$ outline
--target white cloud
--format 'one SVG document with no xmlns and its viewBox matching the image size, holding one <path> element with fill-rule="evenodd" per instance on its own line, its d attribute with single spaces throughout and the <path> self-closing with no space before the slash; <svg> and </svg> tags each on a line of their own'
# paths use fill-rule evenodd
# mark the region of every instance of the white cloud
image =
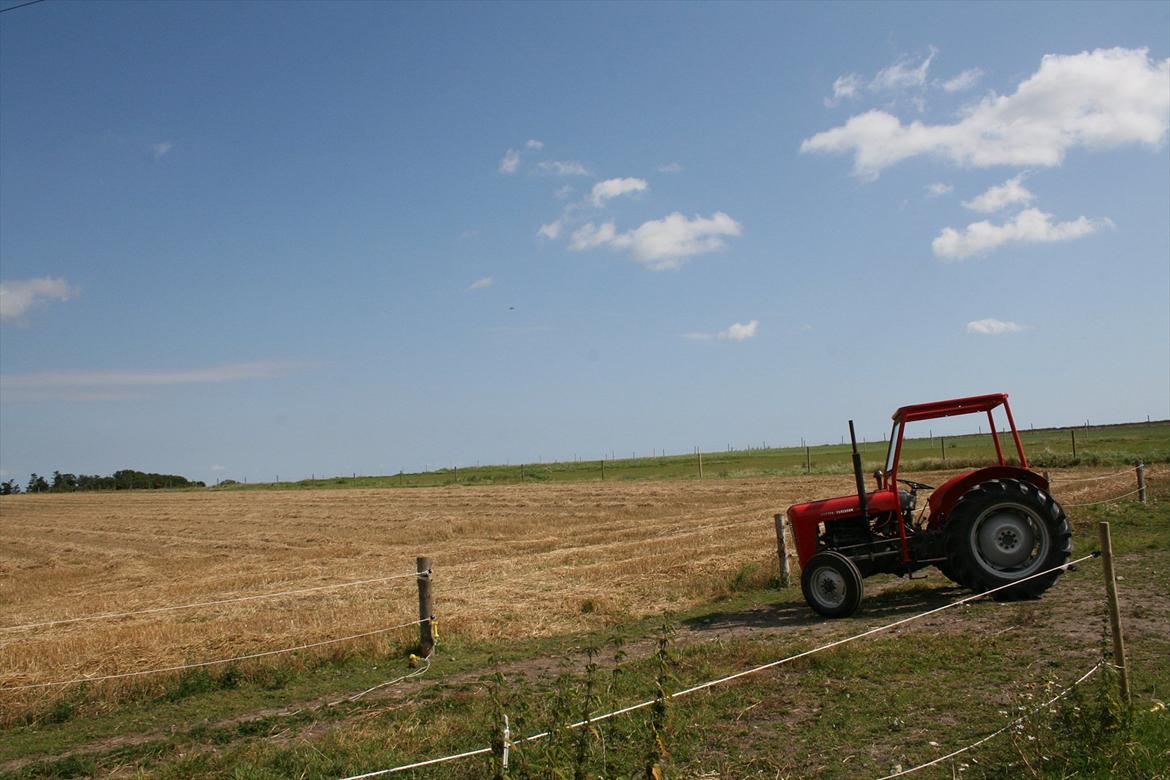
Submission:
<svg viewBox="0 0 1170 780">
<path fill-rule="evenodd" d="M 928 70 L 937 50 L 931 45 L 927 56 L 918 66 L 912 66 L 905 60 L 899 62 L 878 72 L 870 83 L 869 88 L 875 91 L 890 91 L 921 86 L 926 83 Z"/>
<path fill-rule="evenodd" d="M 683 166 L 677 162 L 673 162 L 658 166 L 657 170 L 661 173 L 678 173 L 683 170 Z"/>
<path fill-rule="evenodd" d="M 295 370 L 309 367 L 313 364 L 269 361 L 220 365 L 206 368 L 164 370 L 52 372 L 17 375 L 0 375 L 0 386 L 8 390 L 122 386 L 152 386 L 217 383 L 243 380 L 277 378 Z"/>
<path fill-rule="evenodd" d="M 1110 219 L 1090 219 L 1082 216 L 1075 220 L 1061 223 L 1053 223 L 1051 215 L 1034 208 L 1024 210 L 1001 226 L 985 221 L 970 224 L 962 231 L 947 226 L 931 244 L 936 257 L 949 261 L 960 260 L 971 256 L 988 252 L 1006 243 L 1046 243 L 1072 240 L 1089 235 L 1104 227 L 1114 227 Z"/>
<path fill-rule="evenodd" d="M 954 190 L 953 186 L 949 184 L 940 182 L 935 182 L 926 186 L 926 189 L 928 197 L 936 198 L 948 194 Z"/>
<path fill-rule="evenodd" d="M 614 249 L 628 250 L 634 260 L 652 270 L 676 269 L 686 257 L 722 250 L 725 246 L 723 236 L 738 236 L 742 234 L 742 225 L 723 212 L 717 212 L 710 217 L 696 216 L 689 219 L 677 211 L 661 219 L 648 221 L 633 230 L 618 234 L 612 221 L 597 226 L 590 222 L 572 233 L 569 250 L 581 251 L 606 244 Z"/>
<path fill-rule="evenodd" d="M 1015 322 L 998 320 L 998 319 L 989 318 L 986 319 L 968 322 L 966 326 L 966 333 L 985 335 L 999 335 L 1022 332 L 1024 328 Z"/>
<path fill-rule="evenodd" d="M 221 472 L 225 470 L 225 466 L 218 464 L 214 464 L 209 467 L 210 471 L 215 472 Z"/>
<path fill-rule="evenodd" d="M 32 308 L 48 300 L 64 301 L 76 295 L 78 291 L 62 278 L 50 277 L 41 277 L 29 279 L 0 282 L 0 321 L 8 321 L 17 320 Z"/>
<path fill-rule="evenodd" d="M 864 81 L 859 75 L 850 73 L 837 78 L 834 82 L 833 87 L 833 99 L 838 100 L 848 98 L 855 98 L 860 88 L 864 86 Z"/>
<path fill-rule="evenodd" d="M 823 99 L 825 106 L 831 108 L 836 106 L 844 100 L 851 100 L 858 97 L 863 89 L 875 92 L 893 92 L 925 85 L 930 65 L 938 50 L 931 46 L 925 59 L 917 65 L 913 65 L 905 59 L 879 71 L 873 78 L 868 80 L 856 73 L 844 74 L 835 80 L 832 87 L 833 93 L 831 97 Z"/>
<path fill-rule="evenodd" d="M 727 328 L 717 333 L 697 332 L 682 333 L 682 338 L 690 340 L 702 341 L 719 340 L 742 342 L 757 335 L 758 331 L 758 320 L 752 320 L 746 324 L 734 323 Z"/>
<path fill-rule="evenodd" d="M 537 235 L 543 238 L 554 240 L 560 236 L 563 226 L 563 222 L 560 218 L 550 223 L 544 224 L 537 230 Z"/>
<path fill-rule="evenodd" d="M 648 185 L 646 181 L 638 178 L 627 177 L 625 178 L 614 178 L 595 183 L 591 191 L 590 200 L 594 206 L 603 206 L 606 201 L 624 195 L 645 191 Z"/>
<path fill-rule="evenodd" d="M 917 155 L 931 154 L 963 166 L 1022 165 L 1058 166 L 1071 148 L 1106 149 L 1131 144 L 1160 145 L 1170 123 L 1170 58 L 1161 62 L 1151 61 L 1147 50 L 1114 48 L 1071 55 L 1045 55 L 1037 72 L 1021 83 L 1011 96 L 991 95 L 966 108 L 955 124 L 928 125 L 916 120 L 907 125 L 886 111 L 874 110 L 852 117 L 843 125 L 817 134 L 801 143 L 801 152 L 853 153 L 855 175 L 865 179 L 875 179 L 885 168 Z"/>
<path fill-rule="evenodd" d="M 166 141 L 151 144 L 151 152 L 154 158 L 158 159 L 164 156 L 171 150 L 173 145 L 172 142 Z"/>
<path fill-rule="evenodd" d="M 477 280 L 467 287 L 466 291 L 473 291 L 487 288 L 492 286 L 494 283 L 493 277 L 489 276 Z"/>
<path fill-rule="evenodd" d="M 580 223 L 580 218 L 574 216 L 575 212 L 590 206 L 597 208 L 604 207 L 608 201 L 618 197 L 642 192 L 648 189 L 647 181 L 637 178 L 627 177 L 609 179 L 595 183 L 588 194 L 578 202 L 570 203 L 563 208 L 561 216 L 552 222 L 541 225 L 537 231 L 539 237 L 547 239 L 558 239 L 569 225 Z M 597 226 L 591 222 L 581 226 L 571 236 L 570 250 L 578 251 L 594 247 L 610 241 L 615 237 L 616 232 L 613 221 Z M 555 196 L 562 199 L 572 193 L 573 188 L 567 185 L 557 190 Z"/>
<path fill-rule="evenodd" d="M 509 148 L 500 162 L 498 168 L 498 172 L 505 175 L 514 174 L 518 169 L 520 161 L 520 156 L 518 151 Z"/>
<path fill-rule="evenodd" d="M 862 77 L 856 74 L 851 73 L 838 77 L 833 84 L 833 96 L 824 98 L 823 102 L 826 108 L 834 108 L 846 99 L 852 100 L 858 96 L 859 90 L 865 86 L 866 82 Z"/>
<path fill-rule="evenodd" d="M 752 320 L 746 324 L 734 323 L 725 330 L 721 331 L 718 335 L 719 340 L 727 340 L 740 342 L 756 336 L 758 329 L 758 320 Z"/>
<path fill-rule="evenodd" d="M 544 149 L 544 144 L 542 141 L 535 139 L 529 139 L 524 146 L 528 149 L 538 151 Z"/>
<path fill-rule="evenodd" d="M 612 242 L 616 234 L 614 223 L 610 221 L 598 226 L 591 222 L 584 225 L 572 233 L 569 246 L 571 251 L 581 251 Z"/>
<path fill-rule="evenodd" d="M 723 212 L 717 212 L 710 217 L 697 216 L 688 219 L 678 211 L 661 219 L 648 221 L 635 229 L 614 237 L 609 243 L 614 248 L 629 250 L 634 260 L 653 270 L 676 269 L 686 257 L 717 251 L 724 249 L 723 236 L 738 236 L 742 234 L 742 225 Z"/>
<path fill-rule="evenodd" d="M 549 161 L 541 161 L 538 165 L 539 169 L 547 173 L 566 176 L 575 175 L 589 175 L 589 171 L 582 163 L 574 161 L 560 161 L 553 160 Z"/>
<path fill-rule="evenodd" d="M 1029 203 L 1035 196 L 1021 184 L 1025 174 L 1022 173 L 1000 185 L 993 186 L 983 193 L 969 201 L 965 201 L 961 204 L 967 209 L 984 213 L 991 213 L 1016 203 Z"/>
<path fill-rule="evenodd" d="M 574 188 L 570 185 L 566 184 L 559 188 L 554 193 L 554 197 L 562 200 L 568 197 L 574 192 Z"/>
<path fill-rule="evenodd" d="M 944 81 L 940 85 L 945 92 L 952 93 L 966 90 L 975 86 L 984 74 L 982 70 L 978 68 L 972 68 L 963 71 L 951 79 Z"/>
</svg>

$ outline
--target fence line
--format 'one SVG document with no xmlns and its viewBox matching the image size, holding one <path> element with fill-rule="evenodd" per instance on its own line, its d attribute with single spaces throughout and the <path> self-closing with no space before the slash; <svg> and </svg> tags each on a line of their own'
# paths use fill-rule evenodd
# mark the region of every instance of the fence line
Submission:
<svg viewBox="0 0 1170 780">
<path fill-rule="evenodd" d="M 298 594 L 350 587 L 399 579 L 420 577 L 422 573 L 409 573 L 334 584 L 289 590 L 278 592 L 237 597 L 182 605 L 157 607 L 117 613 L 108 613 L 47 621 L 5 626 L 0 626 L 0 631 L 12 631 L 24 629 L 39 628 L 79 622 L 111 619 L 212 606 L 266 599 Z"/>
<path fill-rule="evenodd" d="M 1142 492 L 1141 488 L 1120 495 L 1105 499 L 1095 501 L 1080 503 L 1061 503 L 1061 507 L 1083 507 L 1092 506 L 1100 504 L 1110 503 Z"/>
<path fill-rule="evenodd" d="M 343 780 L 364 780 L 368 778 L 415 769 L 475 756 L 490 754 L 492 750 L 491 746 L 439 758 L 426 760 L 386 770 L 380 770 L 348 777 Z M 516 744 L 515 740 L 512 744 Z"/>
<path fill-rule="evenodd" d="M 671 700 L 740 678 L 783 665 L 802 658 L 901 626 L 905 624 L 988 596 L 999 591 L 1018 586 L 1024 582 L 1059 571 L 1065 570 L 1079 563 L 1098 557 L 1100 553 L 1094 553 L 1045 570 L 1002 586 L 956 600 L 947 604 L 876 627 L 848 637 L 830 642 L 806 651 L 690 687 L 678 692 L 667 694 L 666 698 Z M 489 747 L 401 766 L 347 777 L 342 780 L 362 780 L 469 757 L 491 753 L 493 748 Z M 655 698 L 566 725 L 564 729 L 576 729 L 654 705 L 659 700 Z M 512 745 L 535 741 L 548 737 L 551 733 L 547 731 L 512 741 Z"/>
<path fill-rule="evenodd" d="M 975 748 L 1001 734 L 1067 695 L 1078 685 L 1082 683 L 1095 673 L 1106 663 L 1102 660 L 1097 662 L 1091 669 L 1054 697 L 1017 718 L 996 731 L 989 734 L 971 744 L 925 763 L 884 776 L 878 780 L 888 780 L 906 775 L 937 764 Z"/>
<path fill-rule="evenodd" d="M 1065 480 L 1058 480 L 1057 483 L 1061 485 L 1103 480 L 1115 478 L 1132 474 L 1136 470 L 1135 466 L 1122 471 L 1110 474 L 1091 477 L 1076 478 Z"/>
<path fill-rule="evenodd" d="M 338 638 L 309 643 L 293 647 L 259 652 L 223 659 L 185 664 L 153 669 L 58 681 L 3 687 L 2 691 L 15 691 L 102 681 L 193 669 L 294 652 L 377 635 L 427 622 L 434 618 L 425 618 L 398 625 Z"/>
<path fill-rule="evenodd" d="M 360 692 L 329 703 L 328 706 L 336 706 L 342 703 L 356 701 L 375 691 L 398 683 L 407 680 L 425 675 L 430 670 L 434 649 L 432 647 L 432 653 L 421 659 L 422 667 L 414 671 L 398 677 L 378 684 Z M 411 657 L 412 661 L 417 657 L 413 655 Z"/>
</svg>

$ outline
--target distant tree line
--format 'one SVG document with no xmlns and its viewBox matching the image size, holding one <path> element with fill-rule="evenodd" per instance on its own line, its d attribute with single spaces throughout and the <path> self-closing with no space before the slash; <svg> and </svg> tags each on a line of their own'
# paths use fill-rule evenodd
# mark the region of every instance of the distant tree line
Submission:
<svg viewBox="0 0 1170 780">
<path fill-rule="evenodd" d="M 50 480 L 33 472 L 23 490 L 19 483 L 11 479 L 0 483 L 0 495 L 16 494 L 21 492 L 34 493 L 110 490 L 150 489 L 192 487 L 206 487 L 203 481 L 192 481 L 180 475 L 149 473 L 128 469 L 117 471 L 111 476 L 64 473 L 55 470 Z"/>
</svg>

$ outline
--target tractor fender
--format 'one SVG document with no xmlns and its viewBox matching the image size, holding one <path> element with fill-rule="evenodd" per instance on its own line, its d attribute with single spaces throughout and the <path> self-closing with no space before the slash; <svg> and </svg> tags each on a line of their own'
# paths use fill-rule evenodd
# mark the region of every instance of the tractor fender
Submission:
<svg viewBox="0 0 1170 780">
<path fill-rule="evenodd" d="M 962 495 L 975 485 L 992 480 L 1011 479 L 1030 483 L 1047 493 L 1050 484 L 1039 474 L 1030 470 L 1012 466 L 993 466 L 961 473 L 951 478 L 935 489 L 927 501 L 930 511 L 928 525 L 933 528 L 942 524 Z"/>
</svg>

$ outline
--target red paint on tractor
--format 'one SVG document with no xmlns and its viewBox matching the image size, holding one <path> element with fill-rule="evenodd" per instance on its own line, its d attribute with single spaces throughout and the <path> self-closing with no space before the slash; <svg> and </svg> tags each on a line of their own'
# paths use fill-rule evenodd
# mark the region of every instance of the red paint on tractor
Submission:
<svg viewBox="0 0 1170 780">
<path fill-rule="evenodd" d="M 863 578 L 882 573 L 904 576 L 933 565 L 955 582 L 977 590 L 991 589 L 1020 578 L 1020 586 L 1002 594 L 1006 598 L 1036 597 L 1050 586 L 1060 572 L 1036 581 L 1027 573 L 1068 560 L 1071 550 L 1071 535 L 1065 514 L 1049 493 L 1047 480 L 1030 469 L 1006 394 L 998 393 L 904 406 L 895 411 L 885 465 L 875 473 L 879 489 L 867 492 L 852 420 L 849 424 L 856 494 L 792 505 L 787 512 L 802 570 L 802 592 L 812 608 L 827 617 L 841 617 L 855 611 L 863 596 Z M 937 487 L 898 477 L 905 428 L 908 423 L 967 414 L 986 415 L 997 465 L 966 471 L 951 478 Z M 1016 456 L 1005 452 L 993 412 L 1003 407 Z M 915 513 L 920 491 L 932 491 L 924 512 Z"/>
<path fill-rule="evenodd" d="M 930 509 L 928 527 L 936 527 L 942 522 L 961 496 L 974 485 L 993 479 L 1014 479 L 1028 482 L 1046 491 L 1050 485 L 1042 476 L 1032 471 L 1011 466 L 996 466 L 960 473 L 940 485 L 933 491 L 927 502 Z"/>
<path fill-rule="evenodd" d="M 796 543 L 799 560 L 802 565 L 815 553 L 821 523 L 844 517 L 857 516 L 860 512 L 860 501 L 856 494 L 793 505 L 787 511 Z M 898 496 L 895 490 L 881 490 L 867 493 L 867 510 L 872 514 L 892 511 L 898 509 Z"/>
</svg>

